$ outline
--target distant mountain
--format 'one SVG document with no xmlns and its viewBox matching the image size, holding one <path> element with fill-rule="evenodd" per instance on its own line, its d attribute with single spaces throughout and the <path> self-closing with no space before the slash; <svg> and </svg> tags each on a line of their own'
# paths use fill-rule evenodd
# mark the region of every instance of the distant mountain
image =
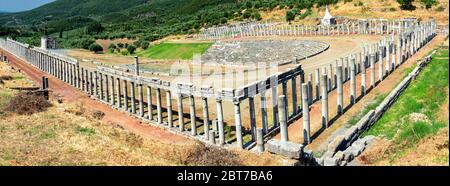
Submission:
<svg viewBox="0 0 450 186">
<path fill-rule="evenodd" d="M 11 26 L 22 25 L 39 24 L 45 21 L 49 21 L 62 19 L 75 16 L 88 17 L 92 17 L 99 16 L 111 13 L 120 11 L 137 6 L 138 5 L 142 5 L 150 0 L 57 0 L 57 1 L 50 3 L 32 10 L 21 12 L 9 14 L 5 16 L 0 16 L 0 25 L 5 24 L 3 25 Z"/>
</svg>

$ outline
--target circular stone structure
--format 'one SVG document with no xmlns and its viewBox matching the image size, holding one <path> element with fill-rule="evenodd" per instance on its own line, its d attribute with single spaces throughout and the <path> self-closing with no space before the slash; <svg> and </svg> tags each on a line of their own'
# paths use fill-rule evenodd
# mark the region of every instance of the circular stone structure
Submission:
<svg viewBox="0 0 450 186">
<path fill-rule="evenodd" d="M 328 49 L 331 46 L 327 43 L 318 41 L 302 40 L 259 40 L 255 41 L 218 41 L 214 44 L 201 56 L 201 63 L 212 64 L 239 65 L 245 65 L 251 63 L 276 63 L 279 65 L 292 62 L 296 58 L 299 60 L 307 58 L 318 54 Z"/>
</svg>

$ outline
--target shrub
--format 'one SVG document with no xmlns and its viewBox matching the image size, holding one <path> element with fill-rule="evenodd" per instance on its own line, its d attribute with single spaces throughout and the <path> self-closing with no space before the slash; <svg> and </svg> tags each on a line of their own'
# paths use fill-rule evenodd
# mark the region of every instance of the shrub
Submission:
<svg viewBox="0 0 450 186">
<path fill-rule="evenodd" d="M 120 53 L 123 55 L 128 55 L 128 50 L 122 50 Z"/>
<path fill-rule="evenodd" d="M 118 47 L 113 43 L 111 43 L 108 48 L 109 49 L 116 49 Z"/>
<path fill-rule="evenodd" d="M 440 6 L 436 8 L 436 11 L 441 12 L 445 10 L 446 9 L 442 6 Z"/>
<path fill-rule="evenodd" d="M 193 150 L 188 151 L 186 158 L 182 160 L 182 164 L 186 165 L 190 165 L 213 166 L 237 166 L 243 164 L 239 160 L 238 155 L 225 149 L 218 148 L 213 146 L 205 146 L 203 143 L 197 142 Z"/>
<path fill-rule="evenodd" d="M 130 54 L 134 54 L 134 53 L 136 49 L 137 48 L 133 45 L 129 45 L 127 48 L 127 49 L 129 53 Z"/>
<path fill-rule="evenodd" d="M 5 109 L 6 112 L 16 113 L 20 115 L 29 115 L 40 112 L 45 111 L 47 108 L 52 106 L 52 105 L 44 96 L 30 93 L 21 93 L 14 97 L 13 97 L 7 105 Z"/>
<path fill-rule="evenodd" d="M 403 10 L 414 10 L 415 8 L 416 7 L 412 4 L 414 0 L 398 0 L 396 1 L 400 4 L 400 8 Z"/>
<path fill-rule="evenodd" d="M 101 120 L 105 115 L 105 113 L 101 111 L 97 110 L 93 112 L 92 113 L 92 117 L 95 119 Z"/>
<path fill-rule="evenodd" d="M 144 49 L 147 49 L 149 46 L 149 42 L 146 42 L 142 43 L 142 47 L 141 45 L 142 49 L 146 50 Z"/>
<path fill-rule="evenodd" d="M 124 46 L 124 44 L 123 43 L 119 43 L 116 45 L 120 48 L 123 48 Z"/>
<path fill-rule="evenodd" d="M 432 8 L 432 6 L 438 4 L 437 0 L 421 0 L 422 4 L 425 5 L 425 8 L 428 9 Z"/>
<path fill-rule="evenodd" d="M 99 53 L 97 52 L 103 51 L 103 47 L 96 43 L 93 43 L 95 44 L 91 44 L 89 47 L 89 50 L 94 52 L 95 53 Z"/>
</svg>

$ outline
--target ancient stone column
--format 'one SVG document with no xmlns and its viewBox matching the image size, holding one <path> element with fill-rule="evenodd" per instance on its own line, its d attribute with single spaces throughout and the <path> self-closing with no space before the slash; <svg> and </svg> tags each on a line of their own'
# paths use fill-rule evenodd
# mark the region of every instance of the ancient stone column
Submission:
<svg viewBox="0 0 450 186">
<path fill-rule="evenodd" d="M 308 85 L 305 83 L 303 83 L 302 86 L 302 95 L 303 101 L 302 99 L 303 107 L 302 111 L 303 113 L 303 132 L 304 142 L 305 144 L 309 144 L 310 142 L 310 122 L 309 113 L 308 94 Z"/>
<path fill-rule="evenodd" d="M 252 140 L 255 140 L 256 138 L 256 115 L 255 110 L 254 97 L 250 97 L 252 96 L 248 97 L 249 109 L 250 122 L 251 132 Z"/>
<path fill-rule="evenodd" d="M 216 143 L 215 140 L 216 134 L 215 136 L 215 131 L 209 131 L 209 138 L 208 136 L 209 141 L 211 144 L 215 144 Z"/>
<path fill-rule="evenodd" d="M 286 96 L 288 95 L 287 92 L 287 81 L 288 80 L 282 82 L 282 94 Z"/>
<path fill-rule="evenodd" d="M 273 86 L 272 89 L 272 100 L 273 116 L 273 120 L 274 126 L 278 126 L 278 115 L 277 98 L 277 86 Z"/>
<path fill-rule="evenodd" d="M 389 72 L 390 70 L 391 61 L 390 63 L 391 54 L 390 56 L 391 45 L 389 40 L 388 43 L 386 45 L 386 55 L 385 72 L 386 76 L 391 72 Z"/>
<path fill-rule="evenodd" d="M 224 126 L 223 119 L 223 113 L 222 100 L 220 99 L 216 99 L 217 111 L 217 121 L 219 136 L 219 144 L 221 145 L 225 144 Z"/>
<path fill-rule="evenodd" d="M 338 93 L 337 102 L 337 115 L 341 115 L 343 111 L 343 91 L 342 72 L 342 67 L 343 66 L 339 65 L 336 70 L 337 74 L 337 95 Z"/>
<path fill-rule="evenodd" d="M 328 128 L 328 99 L 327 80 L 328 82 L 327 74 L 323 73 L 325 74 L 322 74 L 322 94 L 322 127 L 324 128 Z"/>
<path fill-rule="evenodd" d="M 178 98 L 177 102 L 178 110 L 178 114 L 179 128 L 181 132 L 184 131 L 184 125 L 183 108 L 183 97 L 181 93 L 178 93 Z"/>
<path fill-rule="evenodd" d="M 312 98 L 313 92 L 312 79 L 312 75 L 310 72 L 308 75 L 308 97 L 307 95 L 308 99 L 308 105 L 311 105 L 313 101 Z"/>
<path fill-rule="evenodd" d="M 113 107 L 116 103 L 114 102 L 116 101 L 115 94 L 115 78 L 112 74 L 110 77 L 111 85 L 111 102 L 110 102 Z"/>
<path fill-rule="evenodd" d="M 80 75 L 80 68 L 79 64 L 77 64 L 76 69 L 77 73 L 76 71 L 77 84 L 77 88 L 82 89 L 82 84 L 81 86 L 82 80 L 80 79 L 82 79 Z M 55 69 L 56 71 L 56 68 Z"/>
<path fill-rule="evenodd" d="M 382 81 L 384 77 L 383 72 L 383 48 L 381 45 L 379 48 L 379 60 L 378 64 L 379 62 L 378 67 L 378 78 L 380 82 Z"/>
<path fill-rule="evenodd" d="M 297 96 L 296 83 L 296 79 L 298 79 L 294 76 L 291 80 L 292 85 L 291 83 L 292 101 L 293 113 L 294 115 L 297 114 L 298 110 L 297 112 L 298 105 L 297 107 Z"/>
<path fill-rule="evenodd" d="M 129 108 L 128 95 L 127 86 L 127 82 L 124 78 L 123 83 L 123 87 L 124 103 L 124 108 L 126 112 L 127 110 L 127 113 Z"/>
<path fill-rule="evenodd" d="M 159 88 L 156 89 L 157 106 L 157 120 L 158 124 L 162 124 L 162 106 L 161 93 L 161 89 Z"/>
<path fill-rule="evenodd" d="M 143 85 L 139 83 L 138 85 L 138 89 L 139 103 L 139 112 L 140 110 L 139 115 L 140 117 L 144 117 L 144 105 L 143 90 Z M 114 100 L 114 98 L 111 99 Z"/>
<path fill-rule="evenodd" d="M 197 135 L 196 117 L 195 110 L 195 100 L 193 95 L 191 95 L 189 96 L 190 108 L 190 113 L 191 131 L 191 135 L 193 136 Z"/>
<path fill-rule="evenodd" d="M 267 109 L 267 104 L 266 91 L 262 91 L 260 94 L 261 112 L 261 123 L 262 129 L 265 134 L 268 132 L 268 126 Z"/>
<path fill-rule="evenodd" d="M 149 120 L 153 120 L 153 109 L 152 98 L 152 94 L 151 87 L 149 86 L 147 86 L 147 104 L 148 114 L 148 118 Z"/>
<path fill-rule="evenodd" d="M 356 73 L 355 58 L 353 58 L 351 59 L 350 74 L 350 103 L 351 105 L 355 103 L 356 97 Z"/>
<path fill-rule="evenodd" d="M 81 89 L 84 93 L 85 89 L 85 82 L 86 84 L 85 79 L 85 74 L 84 76 L 85 72 L 85 71 L 83 67 L 81 67 L 81 74 L 80 78 L 81 76 L 80 80 L 81 78 L 81 83 L 80 83 L 81 85 Z M 58 73 L 59 75 L 59 70 Z M 59 80 L 58 76 L 57 77 Z"/>
<path fill-rule="evenodd" d="M 86 82 L 85 84 L 86 88 L 85 86 L 86 92 L 87 93 L 91 92 L 90 91 L 91 84 L 90 86 L 91 82 L 89 80 L 89 72 L 86 68 L 85 73 L 85 82 Z"/>
<path fill-rule="evenodd" d="M 238 101 L 234 101 L 235 120 L 236 136 L 237 141 L 237 145 L 239 148 L 243 148 L 243 144 L 242 127 L 241 115 L 240 106 L 240 102 Z"/>
<path fill-rule="evenodd" d="M 279 104 L 278 104 L 280 123 L 280 127 L 281 141 L 289 141 L 288 135 L 287 124 L 288 113 L 287 112 L 286 97 L 285 95 L 281 95 L 280 97 L 279 95 Z"/>
<path fill-rule="evenodd" d="M 209 139 L 209 135 L 208 137 L 210 127 L 209 122 L 209 114 L 208 101 L 206 97 L 202 97 L 203 116 L 203 121 L 204 129 L 205 139 L 207 140 Z"/>
<path fill-rule="evenodd" d="M 136 114 L 136 107 L 135 92 L 135 82 L 131 81 L 130 82 L 130 88 L 131 104 L 131 112 L 132 114 Z"/>
<path fill-rule="evenodd" d="M 329 64 L 328 67 L 327 74 L 328 80 L 328 84 L 327 82 L 328 87 L 327 88 L 329 93 L 332 89 L 332 64 Z"/>
<path fill-rule="evenodd" d="M 93 88 L 94 88 L 92 84 L 93 84 L 93 76 L 92 71 L 86 73 L 90 76 L 86 77 L 88 78 L 89 86 L 89 92 L 87 92 L 91 95 L 93 95 Z"/>
<path fill-rule="evenodd" d="M 121 97 L 122 97 L 120 92 L 121 88 L 120 83 L 120 78 L 116 78 L 117 90 L 116 88 L 117 99 L 116 103 L 117 101 L 117 107 L 120 108 L 122 107 L 121 102 Z"/>
<path fill-rule="evenodd" d="M 375 85 L 375 54 L 370 54 L 370 86 L 373 88 Z"/>
<path fill-rule="evenodd" d="M 256 130 L 257 146 L 257 151 L 260 152 L 264 152 L 265 148 L 264 150 L 264 142 L 263 133 L 263 129 L 259 128 Z"/>
<path fill-rule="evenodd" d="M 135 75 L 137 76 L 141 75 L 139 73 L 140 68 L 139 70 L 139 60 L 137 56 L 133 57 L 135 58 L 135 64 L 134 62 L 135 68 Z"/>
<path fill-rule="evenodd" d="M 98 88 L 97 90 L 98 84 L 98 75 L 96 70 L 94 73 L 94 88 L 95 86 L 94 92 L 94 96 L 97 97 L 98 97 Z"/>
<path fill-rule="evenodd" d="M 320 100 L 320 74 L 319 69 L 318 67 L 315 71 L 315 91 L 316 89 L 315 96 L 317 98 L 315 98 L 317 101 Z"/>
<path fill-rule="evenodd" d="M 108 75 L 105 74 L 105 102 L 109 102 L 109 80 Z"/>
<path fill-rule="evenodd" d="M 166 91 L 166 95 L 167 109 L 168 126 L 170 128 L 174 127 L 173 126 L 173 121 L 172 106 L 172 102 L 171 93 L 170 91 Z M 208 132 L 206 132 L 207 124 L 205 127 L 205 136 L 208 136 L 209 131 L 208 129 Z M 142 109 L 144 108 L 142 107 L 141 107 Z M 206 139 L 208 139 L 207 137 Z"/>
<path fill-rule="evenodd" d="M 334 75 L 334 84 L 333 88 L 337 88 L 337 70 L 335 70 Z M 336 60 L 335 63 L 335 68 L 337 69 L 338 64 L 338 60 Z"/>
</svg>

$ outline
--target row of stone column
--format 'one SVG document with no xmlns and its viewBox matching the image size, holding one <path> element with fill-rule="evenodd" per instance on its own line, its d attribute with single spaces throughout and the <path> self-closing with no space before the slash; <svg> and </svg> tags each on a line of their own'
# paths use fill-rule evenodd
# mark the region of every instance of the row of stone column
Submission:
<svg viewBox="0 0 450 186">
<path fill-rule="evenodd" d="M 411 56 L 403 54 L 411 49 L 411 54 L 416 52 L 428 42 L 432 38 L 434 33 L 430 32 L 427 34 L 423 26 L 419 26 L 411 33 L 405 34 L 407 36 L 399 35 L 397 41 L 397 46 L 394 42 L 394 35 L 387 36 L 381 41 L 375 45 L 368 47 L 364 47 L 362 52 L 349 56 L 350 64 L 348 70 L 349 75 L 348 80 L 350 81 L 349 88 L 349 103 L 351 107 L 357 100 L 356 86 L 356 76 L 359 72 L 361 77 L 360 91 L 360 97 L 364 96 L 367 90 L 376 86 L 376 82 L 380 82 L 397 68 L 401 64 Z M 319 75 L 319 69 L 315 70 L 316 74 L 314 84 L 312 80 L 312 74 L 307 75 L 309 78 L 307 83 L 303 82 L 301 85 L 301 95 L 303 108 L 309 108 L 312 99 L 321 100 L 321 113 L 322 111 L 321 123 L 323 128 L 329 127 L 328 94 L 333 88 L 337 88 L 336 113 L 337 117 L 343 113 L 344 103 L 344 94 L 343 87 L 346 77 L 346 71 L 341 59 L 341 63 L 336 63 L 334 74 L 334 85 L 332 85 L 333 78 L 330 78 L 332 66 L 322 67 L 322 73 Z M 288 128 L 287 122 L 289 119 L 287 108 L 287 95 L 283 94 L 278 99 L 279 103 L 280 133 L 282 141 L 289 141 Z M 302 109 L 303 129 L 304 144 L 311 144 L 310 118 L 309 109 Z M 369 86 L 366 85 L 366 71 L 367 67 L 370 77 Z M 263 149 L 263 140 L 257 139 L 258 149 Z M 378 75 L 375 72 L 375 66 L 378 62 Z M 315 89 L 315 98 L 313 98 L 312 92 L 313 86 Z M 374 79 L 378 76 L 378 81 Z M 421 37 L 422 40 L 416 39 Z M 258 133 L 261 130 L 257 129 Z"/>
<path fill-rule="evenodd" d="M 402 28 L 404 29 L 407 24 L 403 21 L 393 21 L 373 19 L 367 20 L 359 20 L 341 24 L 329 26 L 321 25 L 314 26 L 312 25 L 294 25 L 276 24 L 267 22 L 265 23 L 249 23 L 227 26 L 218 27 L 202 30 L 199 35 L 199 39 L 215 39 L 240 37 L 263 36 L 271 36 L 275 35 L 282 36 L 317 35 L 338 35 L 361 34 L 378 34 L 378 35 L 395 33 L 397 34 L 401 32 Z"/>
</svg>

